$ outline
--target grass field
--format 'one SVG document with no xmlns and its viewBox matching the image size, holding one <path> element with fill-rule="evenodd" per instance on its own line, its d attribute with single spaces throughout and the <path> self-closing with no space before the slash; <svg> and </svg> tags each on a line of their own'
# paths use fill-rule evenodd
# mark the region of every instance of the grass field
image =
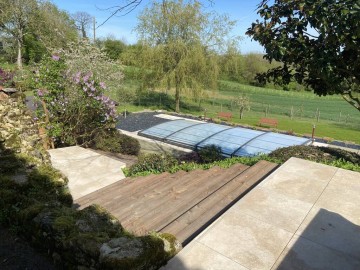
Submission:
<svg viewBox="0 0 360 270">
<path fill-rule="evenodd" d="M 200 104 L 192 98 L 182 97 L 181 112 L 198 116 L 206 114 L 207 117 L 216 118 L 217 113 L 221 111 L 233 112 L 232 122 L 256 127 L 261 117 L 276 118 L 279 122 L 278 129 L 284 131 L 292 131 L 297 134 L 301 135 L 306 134 L 311 134 L 313 125 L 316 125 L 315 136 L 322 138 L 325 137 L 336 140 L 349 141 L 360 144 L 360 113 L 339 96 L 331 96 L 319 97 L 310 92 L 291 92 L 251 86 L 227 81 L 220 81 L 218 91 L 206 91 Z M 174 105 L 173 93 L 166 94 L 159 92 L 150 91 L 146 93 L 139 99 L 138 98 L 132 102 L 120 104 L 119 111 L 127 110 L 131 112 L 146 109 L 162 109 L 170 111 L 174 111 Z M 250 98 L 251 106 L 250 111 L 245 112 L 243 119 L 240 119 L 238 108 L 235 106 L 234 99 L 241 94 L 243 94 Z M 125 80 L 123 87 L 126 91 L 135 91 L 138 85 L 137 80 Z"/>
<path fill-rule="evenodd" d="M 219 86 L 217 91 L 205 91 L 200 104 L 192 98 L 185 97 L 186 93 L 182 94 L 181 112 L 198 116 L 206 114 L 207 117 L 215 119 L 218 112 L 222 111 L 233 112 L 232 122 L 244 125 L 255 126 L 258 124 L 260 118 L 265 117 L 278 119 L 279 123 L 278 129 L 284 131 L 292 131 L 297 134 L 301 135 L 306 134 L 311 134 L 313 125 L 317 126 L 315 135 L 321 138 L 326 137 L 338 140 L 354 142 L 360 145 L 360 113 L 339 96 L 331 96 L 319 97 L 310 92 L 290 92 L 279 90 L 251 86 L 228 81 L 219 81 Z M 125 68 L 125 75 L 131 75 L 125 77 L 125 80 L 121 86 L 114 88 L 109 94 L 113 99 L 118 100 L 125 95 L 133 97 L 131 102 L 128 101 L 121 103 L 118 109 L 120 113 L 125 110 L 132 112 L 147 109 L 161 109 L 173 112 L 175 108 L 174 93 L 170 91 L 168 95 L 159 91 L 149 91 L 141 94 L 140 98 L 135 98 L 137 89 L 139 88 L 140 82 L 133 77 L 137 69 L 132 68 Z M 243 119 L 240 119 L 238 109 L 235 105 L 234 100 L 241 94 L 245 95 L 250 99 L 251 105 L 250 111 L 245 112 Z M 290 117 L 292 111 L 293 117 Z M 134 74 L 126 74 L 130 72 Z"/>
</svg>

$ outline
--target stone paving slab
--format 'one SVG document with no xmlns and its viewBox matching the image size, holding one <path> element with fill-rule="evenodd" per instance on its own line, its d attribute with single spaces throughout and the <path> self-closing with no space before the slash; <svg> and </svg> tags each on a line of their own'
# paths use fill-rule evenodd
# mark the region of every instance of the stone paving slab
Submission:
<svg viewBox="0 0 360 270">
<path fill-rule="evenodd" d="M 360 269 L 360 173 L 353 172 L 295 158 L 291 158 L 225 213 L 187 246 L 165 266 L 162 270 L 252 269 L 279 269 L 356 270 Z"/>
<path fill-rule="evenodd" d="M 87 149 L 77 146 L 62 148 L 49 150 L 53 166 L 69 178 L 69 188 L 74 200 L 79 198 L 122 179 L 125 177 L 121 169 L 127 166 L 123 162 L 108 157 Z"/>
</svg>

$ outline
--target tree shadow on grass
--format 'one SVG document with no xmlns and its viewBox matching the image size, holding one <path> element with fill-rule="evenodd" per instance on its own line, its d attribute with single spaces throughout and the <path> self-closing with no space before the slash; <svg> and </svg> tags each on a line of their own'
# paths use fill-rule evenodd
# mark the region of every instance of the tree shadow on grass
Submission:
<svg viewBox="0 0 360 270">
<path fill-rule="evenodd" d="M 141 106 L 170 111 L 175 111 L 175 98 L 165 93 L 163 93 L 152 91 L 148 91 L 150 92 L 145 93 L 139 98 L 134 102 L 134 105 Z M 191 104 L 191 103 L 180 100 L 180 110 L 185 112 L 202 111 L 202 108 L 195 104 Z"/>
</svg>

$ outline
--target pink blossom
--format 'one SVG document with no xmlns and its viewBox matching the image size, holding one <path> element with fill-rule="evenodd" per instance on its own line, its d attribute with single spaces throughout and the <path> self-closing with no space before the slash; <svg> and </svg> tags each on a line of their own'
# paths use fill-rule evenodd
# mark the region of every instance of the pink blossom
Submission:
<svg viewBox="0 0 360 270">
<path fill-rule="evenodd" d="M 60 59 L 61 58 L 57 55 L 52 55 L 52 59 L 56 61 L 59 61 Z"/>
</svg>

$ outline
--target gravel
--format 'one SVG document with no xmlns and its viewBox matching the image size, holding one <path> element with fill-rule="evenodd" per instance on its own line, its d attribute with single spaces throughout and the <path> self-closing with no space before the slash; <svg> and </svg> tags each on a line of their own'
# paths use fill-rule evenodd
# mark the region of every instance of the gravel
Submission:
<svg viewBox="0 0 360 270">
<path fill-rule="evenodd" d="M 133 132 L 146 129 L 155 126 L 155 125 L 167 122 L 172 120 L 155 117 L 155 115 L 161 114 L 157 112 L 141 112 L 139 113 L 133 113 L 127 114 L 127 115 L 126 119 L 123 115 L 118 118 L 118 122 L 116 126 L 116 128 L 127 131 L 132 132 Z"/>
</svg>

